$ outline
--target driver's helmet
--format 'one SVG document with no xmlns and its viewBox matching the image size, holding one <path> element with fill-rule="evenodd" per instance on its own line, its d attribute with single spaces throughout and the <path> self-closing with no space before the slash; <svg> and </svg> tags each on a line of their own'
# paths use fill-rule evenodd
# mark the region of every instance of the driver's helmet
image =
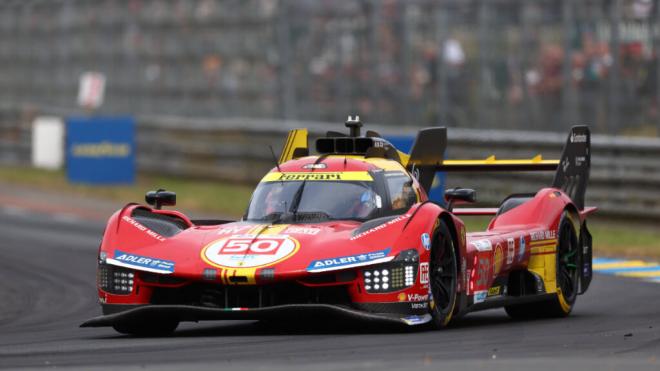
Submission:
<svg viewBox="0 0 660 371">
<path fill-rule="evenodd" d="M 371 190 L 366 190 L 361 194 L 358 206 L 356 212 L 356 217 L 366 217 L 377 207 L 377 203 L 376 196 L 375 192 Z"/>
</svg>

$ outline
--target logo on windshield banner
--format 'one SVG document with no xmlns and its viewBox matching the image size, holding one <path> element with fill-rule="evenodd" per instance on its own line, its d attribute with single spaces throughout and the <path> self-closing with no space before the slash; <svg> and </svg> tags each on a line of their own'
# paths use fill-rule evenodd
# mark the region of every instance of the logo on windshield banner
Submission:
<svg viewBox="0 0 660 371">
<path fill-rule="evenodd" d="M 284 173 L 278 172 L 272 172 L 267 174 L 262 180 L 262 182 L 289 181 L 374 181 L 367 171 L 348 171 L 346 172 L 288 172 Z"/>
<path fill-rule="evenodd" d="M 270 265 L 284 260 L 290 257 L 296 253 L 300 246 L 299 242 L 293 237 L 285 235 L 237 235 L 217 240 L 209 244 L 202 250 L 201 255 L 202 259 L 210 265 L 222 268 L 255 268 Z"/>
</svg>

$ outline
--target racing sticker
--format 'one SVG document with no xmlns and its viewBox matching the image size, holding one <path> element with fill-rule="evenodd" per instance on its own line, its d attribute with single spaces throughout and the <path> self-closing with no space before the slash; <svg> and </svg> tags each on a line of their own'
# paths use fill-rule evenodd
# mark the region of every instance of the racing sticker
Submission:
<svg viewBox="0 0 660 371">
<path fill-rule="evenodd" d="M 123 252 L 115 249 L 114 258 L 107 258 L 106 262 L 113 265 L 136 269 L 151 272 L 169 274 L 174 272 L 175 264 L 173 261 L 164 260 L 151 257 L 142 256 Z"/>
<path fill-rule="evenodd" d="M 486 299 L 488 291 L 486 290 L 480 290 L 482 291 L 477 291 L 474 293 L 473 302 L 475 304 L 482 302 Z"/>
<path fill-rule="evenodd" d="M 423 233 L 421 236 L 421 241 L 423 246 L 427 251 L 430 250 L 431 246 L 431 239 L 429 234 L 427 233 Z"/>
<path fill-rule="evenodd" d="M 307 272 L 320 272 L 347 268 L 373 264 L 378 263 L 387 262 L 395 258 L 392 256 L 387 256 L 391 249 L 387 247 L 387 249 L 365 253 L 353 255 L 317 260 L 312 261 L 307 268 Z"/>
<path fill-rule="evenodd" d="M 523 260 L 525 251 L 525 236 L 523 235 L 521 235 L 519 241 L 518 260 L 521 261 Z"/>
<path fill-rule="evenodd" d="M 431 321 L 433 317 L 429 314 L 425 314 L 421 316 L 410 316 L 401 318 L 402 321 L 408 325 L 418 325 L 427 323 Z"/>
<path fill-rule="evenodd" d="M 493 276 L 494 277 L 495 277 L 500 273 L 503 263 L 504 258 L 503 255 L 503 251 L 502 244 L 498 243 L 495 250 L 494 255 Z"/>
<path fill-rule="evenodd" d="M 509 265 L 513 263 L 515 255 L 515 242 L 514 238 L 508 238 L 507 241 L 507 249 L 506 264 Z"/>
<path fill-rule="evenodd" d="M 490 240 L 486 239 L 481 239 L 483 240 L 479 240 L 472 242 L 472 244 L 477 250 L 478 251 L 482 252 L 487 251 L 492 251 L 492 244 Z"/>
<path fill-rule="evenodd" d="M 496 286 L 489 288 L 487 295 L 489 297 L 495 296 L 499 296 L 501 291 L 501 286 Z"/>
<path fill-rule="evenodd" d="M 429 281 L 429 264 L 428 262 L 424 262 L 419 264 L 420 272 L 420 284 L 427 284 Z"/>
<path fill-rule="evenodd" d="M 298 250 L 300 246 L 299 242 L 294 238 L 287 235 L 236 235 L 217 240 L 209 244 L 202 250 L 201 255 L 202 259 L 210 265 L 222 268 L 254 268 L 266 266 L 279 262 L 288 258 L 295 254 Z"/>
<path fill-rule="evenodd" d="M 126 215 L 122 217 L 122 220 L 130 224 L 139 230 L 146 233 L 146 234 L 155 239 L 161 242 L 165 241 L 167 239 L 154 231 L 141 224 L 134 219 Z"/>
<path fill-rule="evenodd" d="M 288 181 L 373 181 L 373 179 L 369 173 L 365 171 L 348 171 L 344 172 L 284 172 L 286 173 L 274 172 L 268 173 L 260 182 Z"/>
</svg>

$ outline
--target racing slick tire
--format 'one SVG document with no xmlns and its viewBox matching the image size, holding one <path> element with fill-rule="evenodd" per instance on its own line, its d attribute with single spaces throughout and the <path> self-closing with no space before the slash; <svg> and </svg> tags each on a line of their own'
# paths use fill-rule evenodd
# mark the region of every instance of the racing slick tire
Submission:
<svg viewBox="0 0 660 371">
<path fill-rule="evenodd" d="M 458 260 L 455 245 L 449 229 L 444 221 L 440 220 L 433 234 L 431 253 L 429 265 L 429 281 L 430 289 L 429 308 L 432 316 L 431 327 L 435 329 L 440 329 L 446 327 L 450 321 L 454 310 L 457 298 L 457 281 L 458 273 L 457 262 Z"/>
<path fill-rule="evenodd" d="M 578 291 L 579 273 L 579 249 L 578 234 L 576 225 L 571 214 L 565 211 L 560 219 L 558 231 L 558 241 L 556 257 L 556 296 L 548 300 L 527 304 L 507 306 L 505 308 L 506 313 L 512 318 L 517 319 L 526 319 L 556 317 L 565 317 L 569 315 L 572 310 L 575 303 Z"/>
<path fill-rule="evenodd" d="M 178 320 L 171 319 L 149 320 L 145 319 L 141 321 L 121 322 L 113 325 L 112 327 L 118 332 L 124 334 L 143 337 L 158 336 L 166 336 L 171 334 L 175 331 L 179 324 Z"/>
</svg>

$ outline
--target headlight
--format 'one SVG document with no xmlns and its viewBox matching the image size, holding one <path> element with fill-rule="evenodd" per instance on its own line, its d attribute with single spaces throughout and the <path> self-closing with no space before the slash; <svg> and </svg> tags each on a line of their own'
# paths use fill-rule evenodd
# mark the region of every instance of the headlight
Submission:
<svg viewBox="0 0 660 371">
<path fill-rule="evenodd" d="M 419 257 L 417 250 L 412 249 L 401 252 L 393 261 L 387 263 L 366 268 L 362 270 L 363 282 L 365 290 L 370 293 L 380 293 L 396 291 L 412 286 L 414 284 L 418 269 Z"/>
<path fill-rule="evenodd" d="M 135 273 L 131 270 L 119 267 L 103 264 L 99 264 L 97 271 L 97 283 L 100 289 L 109 293 L 115 294 L 126 295 L 130 294 L 133 290 Z"/>
</svg>

